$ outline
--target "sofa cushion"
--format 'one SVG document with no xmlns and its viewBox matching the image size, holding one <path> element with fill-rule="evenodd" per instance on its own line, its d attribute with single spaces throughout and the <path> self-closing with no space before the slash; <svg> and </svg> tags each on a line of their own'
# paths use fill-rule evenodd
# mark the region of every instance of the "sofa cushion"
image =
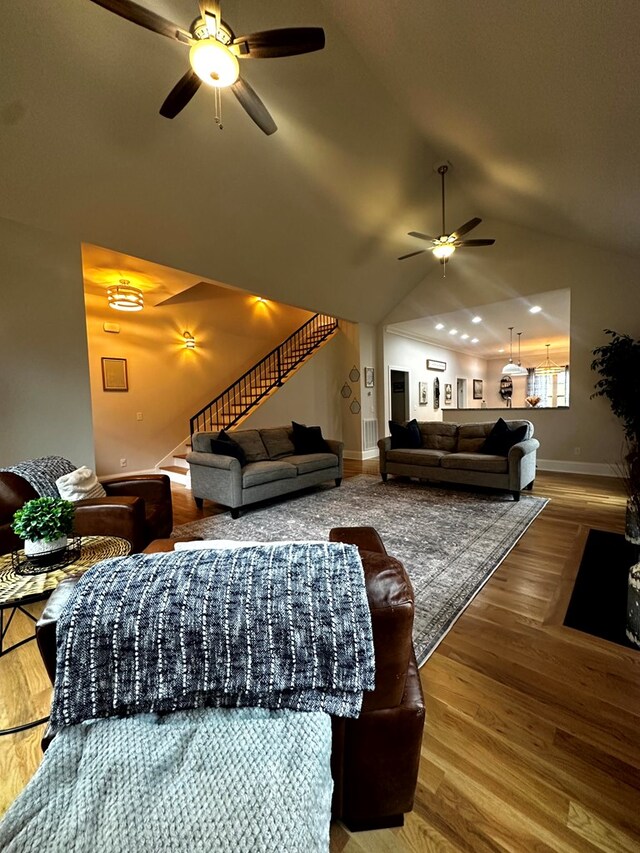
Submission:
<svg viewBox="0 0 640 853">
<path fill-rule="evenodd" d="M 479 422 L 481 423 L 460 424 L 458 434 L 456 452 L 474 453 L 478 452 L 480 448 L 484 443 L 493 425 L 492 423 Z"/>
<path fill-rule="evenodd" d="M 444 456 L 441 461 L 442 468 L 475 471 L 486 473 L 508 473 L 508 461 L 505 456 L 493 455 L 493 456 L 476 453 L 451 453 Z"/>
<path fill-rule="evenodd" d="M 396 422 L 392 420 L 389 421 L 389 427 L 391 435 L 391 449 L 408 448 L 419 448 L 422 443 L 420 432 L 417 422 L 414 418 L 405 425 Z"/>
<path fill-rule="evenodd" d="M 528 428 L 527 424 L 511 427 L 500 417 L 487 437 L 485 441 L 479 449 L 479 453 L 491 455 L 507 456 L 510 448 L 515 444 L 527 438 Z"/>
<path fill-rule="evenodd" d="M 296 451 L 292 439 L 292 430 L 286 427 L 277 427 L 275 428 L 266 428 L 260 429 L 260 435 L 270 459 L 274 460 L 291 455 Z"/>
<path fill-rule="evenodd" d="M 211 439 L 211 452 L 215 454 L 229 456 L 238 460 L 241 466 L 245 466 L 247 461 L 245 453 L 242 447 L 234 440 L 229 437 L 223 429 L 217 439 Z"/>
<path fill-rule="evenodd" d="M 329 447 L 322 435 L 320 426 L 313 426 L 309 427 L 292 421 L 292 440 L 297 454 L 321 453 L 329 452 Z"/>
<path fill-rule="evenodd" d="M 272 460 L 262 461 L 248 463 L 242 471 L 242 487 L 246 488 L 280 480 L 294 478 L 297 476 L 297 470 L 295 466 L 284 461 Z"/>
<path fill-rule="evenodd" d="M 420 422 L 419 427 L 422 439 L 422 446 L 428 449 L 432 449 L 453 452 L 457 449 L 458 424 L 439 422 Z"/>
<path fill-rule="evenodd" d="M 258 430 L 238 430 L 229 434 L 232 439 L 238 443 L 245 453 L 247 463 L 265 461 L 269 459 L 268 453 Z"/>
<path fill-rule="evenodd" d="M 391 450 L 386 453 L 386 461 L 409 465 L 438 467 L 442 457 L 448 455 L 446 451 L 434 450 L 419 448 L 406 448 Z"/>
<path fill-rule="evenodd" d="M 338 457 L 332 453 L 315 453 L 309 454 L 293 455 L 286 458 L 286 462 L 296 468 L 298 474 L 305 474 L 320 470 L 332 468 L 338 466 Z"/>
</svg>

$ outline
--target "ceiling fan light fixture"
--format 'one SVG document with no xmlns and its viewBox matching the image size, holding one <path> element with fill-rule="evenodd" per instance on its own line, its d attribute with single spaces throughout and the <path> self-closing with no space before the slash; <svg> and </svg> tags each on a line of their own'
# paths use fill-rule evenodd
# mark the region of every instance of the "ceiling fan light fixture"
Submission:
<svg viewBox="0 0 640 853">
<path fill-rule="evenodd" d="M 193 70 L 206 85 L 218 88 L 224 88 L 233 85 L 239 77 L 239 64 L 237 58 L 231 51 L 215 38 L 207 38 L 195 42 L 190 51 L 190 62 Z"/>
<path fill-rule="evenodd" d="M 442 243 L 437 245 L 433 248 L 432 252 L 434 256 L 440 259 L 447 258 L 452 255 L 455 250 L 455 246 L 449 243 Z"/>
</svg>

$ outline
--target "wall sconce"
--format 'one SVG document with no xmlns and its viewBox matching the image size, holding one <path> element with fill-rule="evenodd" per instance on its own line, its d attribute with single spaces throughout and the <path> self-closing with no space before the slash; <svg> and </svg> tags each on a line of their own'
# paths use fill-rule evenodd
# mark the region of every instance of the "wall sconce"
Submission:
<svg viewBox="0 0 640 853">
<path fill-rule="evenodd" d="M 107 288 L 108 303 L 111 308 L 124 311 L 140 311 L 144 306 L 143 292 L 138 288 L 131 286 L 129 280 L 121 279 L 118 285 Z"/>
<path fill-rule="evenodd" d="M 185 348 L 190 349 L 195 349 L 196 344 L 194 336 L 190 332 L 185 330 L 183 333 L 184 343 Z"/>
</svg>

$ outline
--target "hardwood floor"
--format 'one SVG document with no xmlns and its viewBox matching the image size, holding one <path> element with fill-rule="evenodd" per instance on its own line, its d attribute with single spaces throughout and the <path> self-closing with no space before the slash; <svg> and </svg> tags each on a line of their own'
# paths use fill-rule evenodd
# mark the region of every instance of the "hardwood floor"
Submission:
<svg viewBox="0 0 640 853">
<path fill-rule="evenodd" d="M 618 480 L 540 472 L 533 492 L 552 499 L 421 670 L 427 716 L 415 807 L 402 828 L 350 835 L 339 823 L 332 826 L 332 853 L 382 853 L 388 851 L 527 851 L 640 851 L 640 653 L 561 626 L 561 618 L 570 584 L 562 580 L 575 572 L 586 527 L 622 532 L 625 496 Z M 0 726 L 46 714 L 50 691 L 34 642 L 0 660 Z M 0 812 L 4 811 L 31 776 L 40 761 L 40 729 L 0 738 Z M 188 491 L 174 490 L 175 524 L 216 512 L 211 504 L 197 511 Z M 345 475 L 377 470 L 374 463 L 349 463 Z M 10 629 L 13 638 L 32 629 L 23 619 Z"/>
</svg>

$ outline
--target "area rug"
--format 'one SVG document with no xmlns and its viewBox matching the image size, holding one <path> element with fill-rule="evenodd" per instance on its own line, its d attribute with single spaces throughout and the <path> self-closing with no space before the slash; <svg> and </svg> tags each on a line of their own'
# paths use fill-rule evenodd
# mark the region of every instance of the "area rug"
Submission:
<svg viewBox="0 0 640 853">
<path fill-rule="evenodd" d="M 547 503 L 547 499 L 524 495 L 516 502 L 510 494 L 470 492 L 457 489 L 442 489 L 393 478 L 386 483 L 371 475 L 360 475 L 343 481 L 342 487 L 322 486 L 266 504 L 246 508 L 236 521 L 227 513 L 188 523 L 175 528 L 174 536 L 196 534 L 204 538 L 267 541 L 327 539 L 330 528 L 340 526 L 372 526 L 378 531 L 389 553 L 401 560 L 410 577 L 415 593 L 414 644 L 419 666 L 424 663 L 467 606 Z"/>
</svg>

